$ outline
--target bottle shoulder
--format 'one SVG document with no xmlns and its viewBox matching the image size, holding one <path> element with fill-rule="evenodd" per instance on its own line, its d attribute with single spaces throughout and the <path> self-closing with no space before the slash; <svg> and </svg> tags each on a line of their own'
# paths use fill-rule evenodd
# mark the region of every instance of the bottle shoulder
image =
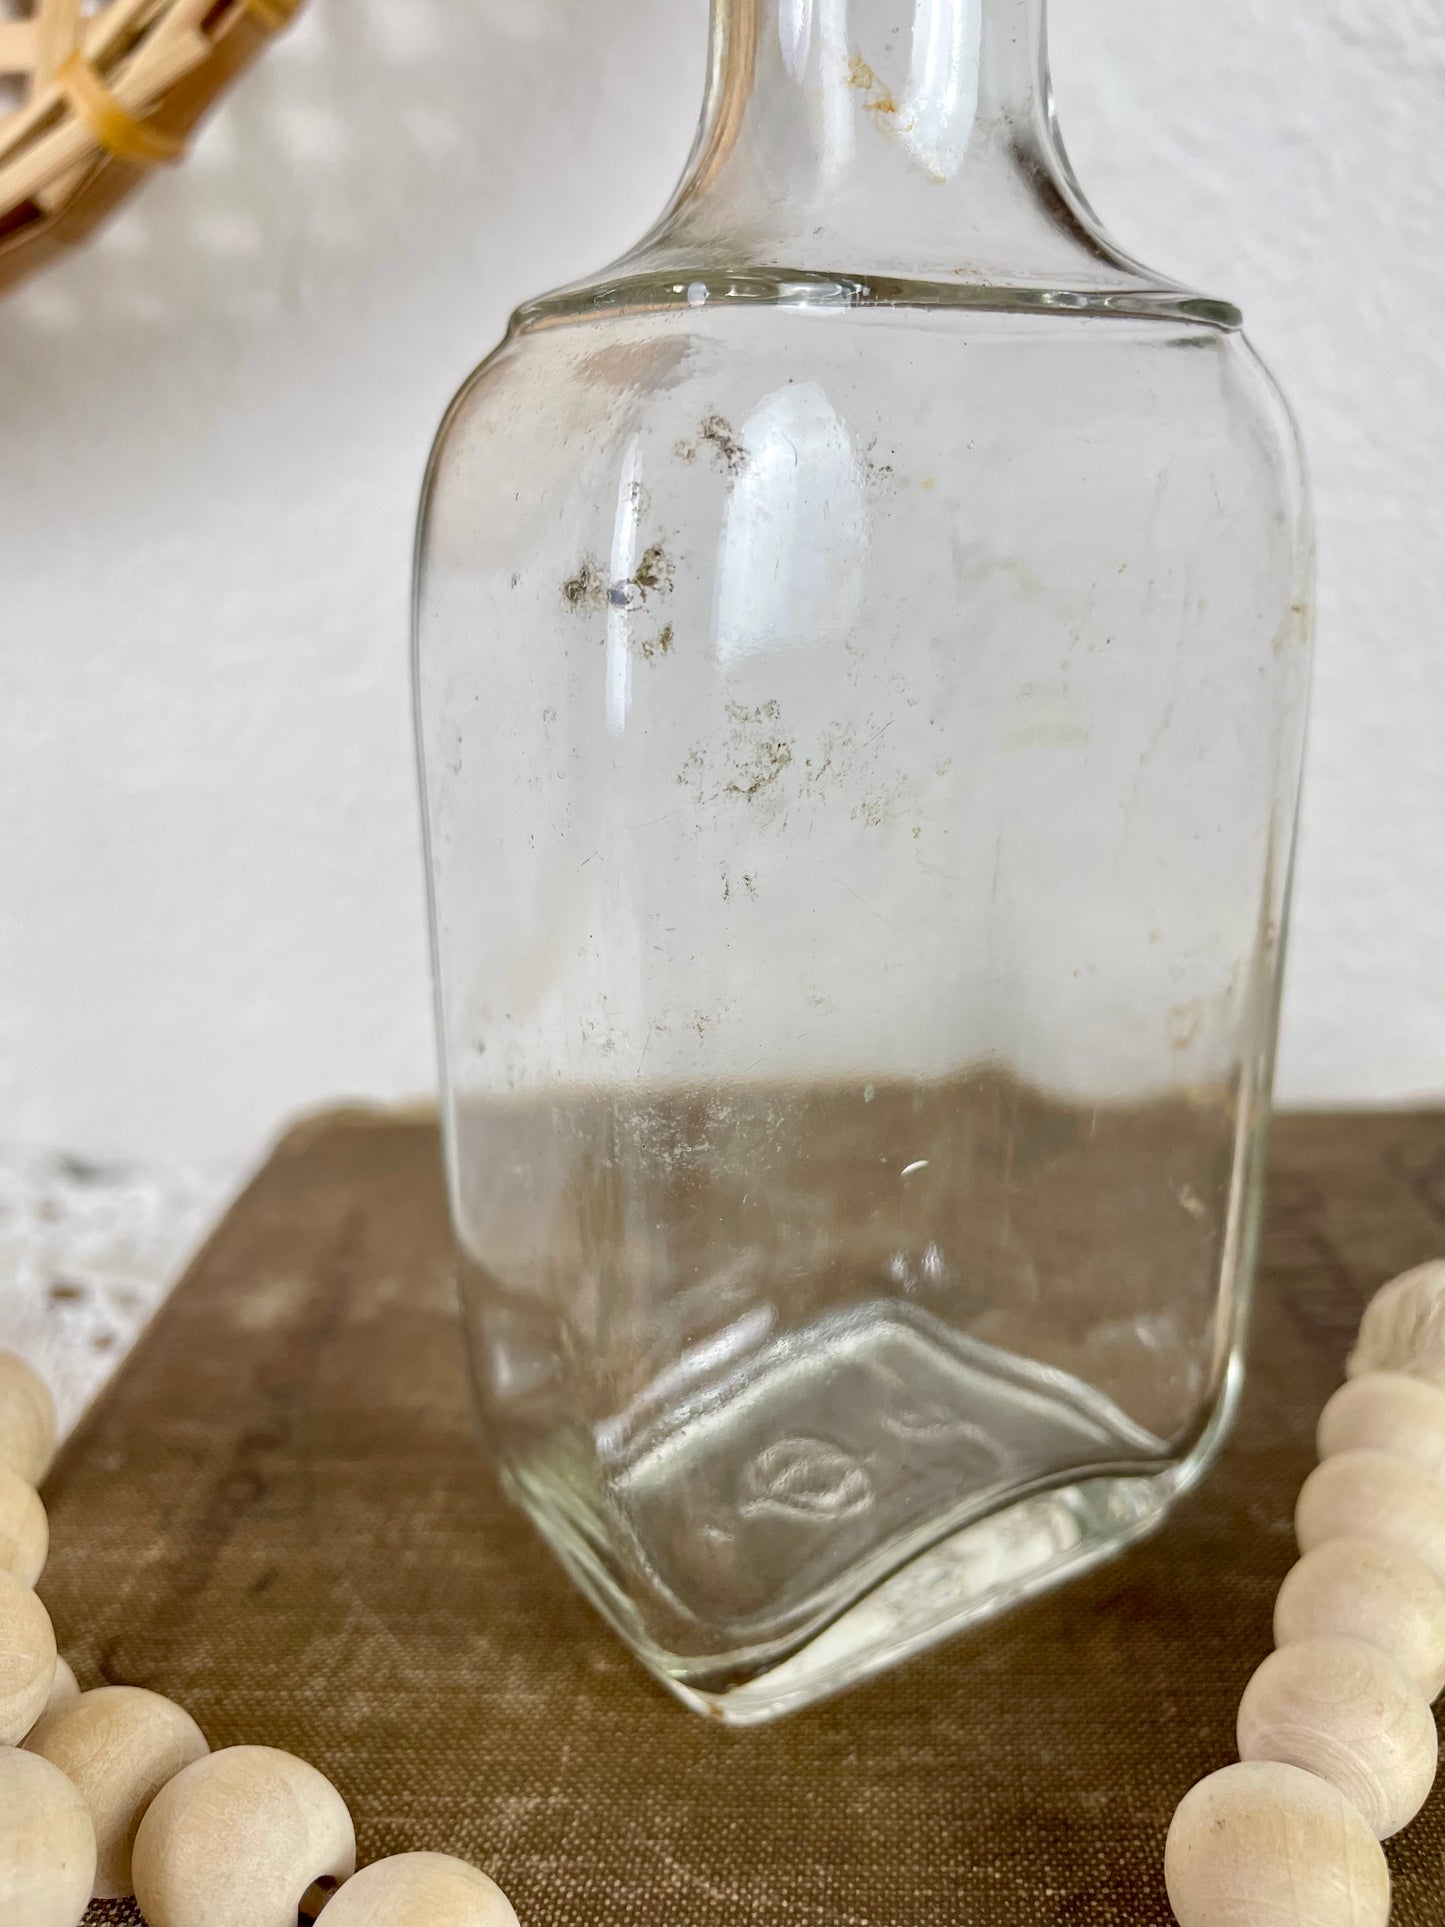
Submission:
<svg viewBox="0 0 1445 1927">
<path fill-rule="evenodd" d="M 1243 328 L 1243 314 L 1231 303 L 1163 280 L 1121 275 L 1092 285 L 1052 286 L 1021 281 L 981 279 L 969 270 L 925 275 L 752 264 L 728 267 L 680 258 L 628 257 L 607 270 L 522 303 L 511 320 L 516 333 L 611 314 L 645 314 L 716 306 L 788 308 L 797 311 L 856 312 L 885 309 L 942 313 L 1074 316 L 1195 323 L 1231 334 Z"/>
<path fill-rule="evenodd" d="M 1049 100 L 1035 124 L 1016 129 L 1002 153 L 985 140 L 960 189 L 932 205 L 911 180 L 908 194 L 889 194 L 881 183 L 826 209 L 793 199 L 758 201 L 755 182 L 748 193 L 697 192 L 695 176 L 685 180 L 660 218 L 633 248 L 593 273 L 523 303 L 513 320 L 520 329 L 615 310 L 649 311 L 717 302 L 838 309 L 899 308 L 1177 320 L 1237 332 L 1244 323 L 1235 303 L 1147 266 L 1113 238 L 1086 196 L 1064 146 Z"/>
<path fill-rule="evenodd" d="M 993 388 L 1017 387 L 1017 405 L 1027 413 L 1038 372 L 1048 368 L 1050 393 L 1059 383 L 1104 396 L 1116 366 L 1147 375 L 1150 399 L 1161 405 L 1171 392 L 1203 390 L 1229 407 L 1288 417 L 1287 405 L 1231 307 L 1179 291 L 1086 297 L 1026 289 L 956 288 L 774 272 L 767 275 L 589 283 L 528 302 L 514 313 L 504 337 L 461 384 L 446 421 L 470 410 L 524 418 L 537 408 L 563 426 L 626 406 L 631 417 L 648 402 L 680 388 L 806 382 L 937 400 L 965 398 L 985 360 Z"/>
</svg>

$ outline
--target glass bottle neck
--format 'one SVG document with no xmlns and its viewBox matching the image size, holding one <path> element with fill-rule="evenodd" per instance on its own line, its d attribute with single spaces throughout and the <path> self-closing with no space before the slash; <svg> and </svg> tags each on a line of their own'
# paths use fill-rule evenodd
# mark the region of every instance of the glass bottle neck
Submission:
<svg viewBox="0 0 1445 1927">
<path fill-rule="evenodd" d="M 1140 283 L 1141 270 L 1108 241 L 1078 190 L 1053 122 L 1046 50 L 1045 0 L 713 0 L 712 57 L 706 106 L 687 174 L 662 219 L 629 261 L 656 267 L 825 273 L 847 271 L 977 286 L 1093 289 Z"/>
<path fill-rule="evenodd" d="M 704 139 L 711 135 L 712 152 L 698 158 L 719 167 L 748 160 L 770 169 L 776 187 L 822 199 L 848 192 L 855 176 L 879 172 L 893 153 L 901 176 L 935 188 L 956 183 L 981 148 L 1031 124 L 1047 97 L 1044 0 L 715 0 L 712 69 Z"/>
</svg>

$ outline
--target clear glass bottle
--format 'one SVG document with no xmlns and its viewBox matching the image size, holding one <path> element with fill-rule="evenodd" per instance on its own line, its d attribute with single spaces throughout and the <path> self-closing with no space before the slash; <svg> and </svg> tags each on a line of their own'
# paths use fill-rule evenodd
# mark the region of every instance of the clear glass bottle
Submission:
<svg viewBox="0 0 1445 1927">
<path fill-rule="evenodd" d="M 1070 171 L 1051 111 L 1041 0 L 716 0 L 708 103 L 687 176 L 654 231 L 602 275 L 527 305 L 448 413 L 429 472 L 419 538 L 416 661 L 449 1173 L 472 1355 L 489 1442 L 511 1493 L 638 1655 L 688 1702 L 730 1722 L 764 1719 L 851 1681 L 1084 1567 L 1152 1527 L 1208 1457 L 1228 1406 L 1252 1258 L 1308 668 L 1312 558 L 1305 485 L 1290 416 L 1228 307 L 1139 267 L 1103 233 Z"/>
</svg>

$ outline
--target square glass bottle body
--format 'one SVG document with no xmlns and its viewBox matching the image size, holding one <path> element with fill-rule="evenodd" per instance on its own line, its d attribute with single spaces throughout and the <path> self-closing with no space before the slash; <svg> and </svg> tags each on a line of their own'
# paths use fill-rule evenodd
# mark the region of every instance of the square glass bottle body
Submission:
<svg viewBox="0 0 1445 1927">
<path fill-rule="evenodd" d="M 688 1700 L 738 1722 L 786 1711 L 1056 1579 L 1149 1528 L 1201 1463 L 1221 1420 L 1248 1279 L 1304 705 L 1309 553 L 1303 484 L 1283 404 L 1238 333 L 1192 317 L 872 300 L 816 275 L 764 285 L 702 274 L 523 324 L 463 392 L 445 430 L 422 525 L 417 667 L 450 1176 L 473 1361 L 489 1441 L 511 1490 L 639 1655 Z"/>
</svg>

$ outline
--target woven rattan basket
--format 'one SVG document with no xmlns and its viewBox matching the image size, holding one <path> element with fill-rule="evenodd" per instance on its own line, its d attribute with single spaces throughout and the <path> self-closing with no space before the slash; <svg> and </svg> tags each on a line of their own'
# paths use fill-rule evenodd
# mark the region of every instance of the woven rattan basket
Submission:
<svg viewBox="0 0 1445 1927">
<path fill-rule="evenodd" d="M 180 158 L 190 129 L 214 98 L 292 15 L 298 0 L 0 0 L 0 288 L 39 265 L 55 249 L 78 239 L 134 187 L 149 169 Z"/>
</svg>

